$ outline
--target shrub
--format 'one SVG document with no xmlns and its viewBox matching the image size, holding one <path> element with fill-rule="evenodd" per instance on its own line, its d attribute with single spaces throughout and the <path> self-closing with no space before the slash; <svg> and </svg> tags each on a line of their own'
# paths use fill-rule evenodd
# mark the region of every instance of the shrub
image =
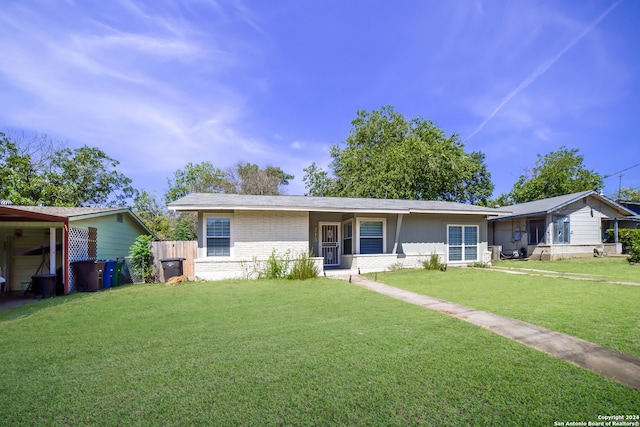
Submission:
<svg viewBox="0 0 640 427">
<path fill-rule="evenodd" d="M 291 258 L 291 251 L 287 250 L 282 256 L 279 256 L 274 249 L 262 268 L 259 267 L 259 263 L 254 259 L 253 274 L 247 270 L 247 278 L 255 274 L 260 279 L 278 279 L 285 278 L 293 280 L 302 280 L 317 277 L 319 273 L 317 266 L 316 266 L 311 253 L 302 253 L 294 259 Z"/>
<path fill-rule="evenodd" d="M 153 281 L 153 271 L 152 254 L 150 244 L 154 239 L 152 235 L 140 235 L 130 247 L 131 267 L 135 276 L 145 283 Z"/>
<path fill-rule="evenodd" d="M 308 252 L 306 253 L 301 253 L 293 262 L 291 270 L 287 275 L 287 279 L 296 280 L 304 280 L 312 278 L 317 277 L 319 273 L 318 269 L 313 259 L 312 260 L 313 255 Z"/>
<path fill-rule="evenodd" d="M 631 263 L 640 263 L 640 234 L 634 237 L 636 238 L 631 239 L 630 243 L 629 256 L 628 261 Z"/>
<path fill-rule="evenodd" d="M 428 260 L 423 261 L 423 265 L 425 269 L 430 270 L 446 271 L 447 267 L 447 265 L 443 263 L 441 263 L 439 257 L 437 253 L 433 252 Z"/>
<path fill-rule="evenodd" d="M 278 256 L 275 249 L 273 249 L 271 254 L 267 260 L 263 269 L 258 273 L 258 277 L 264 279 L 277 279 L 286 277 L 290 262 L 290 257 L 289 259 L 290 252 L 288 249 L 283 256 Z"/>
<path fill-rule="evenodd" d="M 632 249 L 634 239 L 640 241 L 640 229 L 634 229 L 620 228 L 618 231 L 618 242 L 622 244 L 624 253 Z M 614 229 L 607 229 L 606 232 L 608 237 L 607 242 L 612 243 L 614 242 Z"/>
</svg>

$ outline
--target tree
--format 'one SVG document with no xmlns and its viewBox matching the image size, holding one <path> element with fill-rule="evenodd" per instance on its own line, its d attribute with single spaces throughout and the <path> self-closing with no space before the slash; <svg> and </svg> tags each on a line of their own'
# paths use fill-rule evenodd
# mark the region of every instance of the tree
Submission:
<svg viewBox="0 0 640 427">
<path fill-rule="evenodd" d="M 281 168 L 268 165 L 262 170 L 258 165 L 244 162 L 236 163 L 235 169 L 230 170 L 227 175 L 228 180 L 234 185 L 235 191 L 239 194 L 268 195 L 275 195 L 282 194 L 281 187 L 288 184 L 290 180 L 295 176 L 285 173 Z"/>
<path fill-rule="evenodd" d="M 119 162 L 108 156 L 100 148 L 85 146 L 74 149 L 65 148 L 55 152 L 50 164 L 48 171 L 44 173 L 45 180 L 49 183 L 44 193 L 46 198 L 52 204 L 58 206 L 125 206 L 131 198 L 135 197 L 137 192 L 131 185 L 132 180 L 115 170 Z"/>
<path fill-rule="evenodd" d="M 539 154 L 535 166 L 530 174 L 522 174 L 511 190 L 508 197 L 509 201 L 513 203 L 521 203 L 589 190 L 601 191 L 603 184 L 603 177 L 594 171 L 586 169 L 583 164 L 584 157 L 579 155 L 577 149 L 568 149 L 563 145 L 557 150 L 543 156 Z"/>
<path fill-rule="evenodd" d="M 76 149 L 62 148 L 46 136 L 28 141 L 22 140 L 16 141 L 0 132 L 0 198 L 19 205 L 78 206 L 122 206 L 137 193 L 131 186 L 131 180 L 117 171 L 118 161 L 108 156 L 101 149 L 85 146 Z"/>
<path fill-rule="evenodd" d="M 328 173 L 317 166 L 314 161 L 311 165 L 303 169 L 305 173 L 303 180 L 310 196 L 316 196 L 320 197 L 325 196 L 333 196 L 332 192 L 335 185 L 335 181 L 329 177 Z"/>
<path fill-rule="evenodd" d="M 168 179 L 168 189 L 163 197 L 167 204 L 191 193 L 198 192 L 241 194 L 251 194 L 270 195 L 281 194 L 281 186 L 287 185 L 294 176 L 284 172 L 278 167 L 268 166 L 262 170 L 258 165 L 240 162 L 225 172 L 207 161 L 198 164 L 188 163 L 185 168 L 174 172 L 173 179 Z M 172 240 L 192 240 L 197 238 L 197 215 L 190 213 L 166 213 L 171 225 L 167 237 Z"/>
<path fill-rule="evenodd" d="M 617 192 L 615 198 L 620 201 L 635 202 L 640 202 L 640 187 L 636 188 L 632 187 L 622 188 Z"/>
<path fill-rule="evenodd" d="M 157 199 L 145 190 L 142 190 L 134 199 L 132 210 L 141 221 L 160 239 L 165 239 L 169 237 L 170 231 L 174 226 L 174 220 L 166 208 L 158 203 Z"/>
<path fill-rule="evenodd" d="M 481 153 L 466 153 L 456 134 L 449 137 L 431 122 L 420 118 L 407 120 L 389 105 L 376 111 L 358 111 L 357 116 L 352 122 L 352 128 L 342 147 L 337 145 L 332 146 L 330 153 L 333 160 L 330 166 L 333 177 L 313 164 L 305 170 L 304 182 L 311 195 L 331 195 L 345 197 L 362 197 L 404 199 L 439 200 L 477 203 L 488 198 L 492 194 L 493 187 Z"/>
<path fill-rule="evenodd" d="M 188 163 L 184 169 L 175 171 L 173 179 L 168 180 L 168 189 L 165 195 L 165 202 L 169 203 L 194 192 L 202 192 L 236 194 L 274 195 L 282 194 L 281 187 L 287 185 L 294 176 L 284 172 L 281 168 L 268 165 L 263 170 L 257 165 L 244 162 L 237 163 L 233 168 L 229 168 L 226 172 L 213 166 L 211 162 L 203 162 L 198 164 Z"/>
<path fill-rule="evenodd" d="M 173 179 L 168 179 L 168 189 L 165 195 L 164 199 L 167 204 L 191 193 L 198 192 L 209 192 L 214 193 L 233 192 L 233 186 L 223 171 L 213 166 L 212 163 L 206 161 L 198 164 L 188 162 L 183 169 L 175 171 Z"/>
</svg>

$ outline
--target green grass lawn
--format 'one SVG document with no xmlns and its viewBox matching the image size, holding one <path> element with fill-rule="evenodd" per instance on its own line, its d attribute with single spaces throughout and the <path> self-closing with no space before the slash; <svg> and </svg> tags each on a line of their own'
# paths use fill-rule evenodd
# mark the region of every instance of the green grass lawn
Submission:
<svg viewBox="0 0 640 427">
<path fill-rule="evenodd" d="M 370 278 L 401 288 L 524 321 L 574 336 L 623 352 L 640 357 L 640 287 L 521 275 L 515 275 L 481 269 L 450 268 L 445 272 L 421 270 L 406 270 L 366 275 Z M 547 264 L 544 269 L 550 269 L 558 265 L 582 265 L 582 272 L 605 271 L 610 267 L 589 268 L 588 264 L 574 264 L 562 262 Z M 596 258 L 597 265 L 602 266 Z"/>
<path fill-rule="evenodd" d="M 600 258 L 580 258 L 552 261 L 540 261 L 532 260 L 524 261 L 506 260 L 494 262 L 495 266 L 519 269 L 533 269 L 555 271 L 555 272 L 572 274 L 578 276 L 587 277 L 599 280 L 607 280 L 640 283 L 640 265 L 631 265 L 625 257 L 604 257 Z"/>
<path fill-rule="evenodd" d="M 639 413 L 639 392 L 457 319 L 374 293 L 347 283 L 322 278 L 304 282 L 276 281 L 189 283 L 174 287 L 163 285 L 134 285 L 97 293 L 66 297 L 10 309 L 0 322 L 0 420 L 7 425 L 367 425 L 505 425 L 550 426 L 556 421 L 596 421 L 598 415 Z"/>
</svg>

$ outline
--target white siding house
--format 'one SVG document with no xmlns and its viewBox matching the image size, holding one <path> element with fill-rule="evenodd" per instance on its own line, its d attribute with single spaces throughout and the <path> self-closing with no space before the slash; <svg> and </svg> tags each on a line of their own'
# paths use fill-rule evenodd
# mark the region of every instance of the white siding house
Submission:
<svg viewBox="0 0 640 427">
<path fill-rule="evenodd" d="M 449 265 L 466 265 L 470 263 L 489 262 L 487 216 L 496 215 L 500 212 L 494 209 L 449 202 L 339 198 L 295 196 L 259 196 L 195 193 L 169 204 L 171 210 L 198 212 L 198 258 L 194 263 L 196 277 L 207 280 L 248 277 L 252 267 L 264 262 L 273 253 L 279 256 L 286 254 L 293 258 L 304 253 L 311 253 L 319 269 L 327 273 L 384 271 L 392 266 L 415 267 L 434 254 Z"/>
<path fill-rule="evenodd" d="M 594 191 L 586 191 L 572 194 L 504 207 L 510 213 L 489 219 L 489 245 L 496 247 L 503 257 L 529 257 L 534 259 L 549 260 L 577 257 L 594 257 L 594 251 L 610 253 L 618 253 L 622 250 L 618 244 L 605 244 L 605 229 L 634 213 Z"/>
</svg>

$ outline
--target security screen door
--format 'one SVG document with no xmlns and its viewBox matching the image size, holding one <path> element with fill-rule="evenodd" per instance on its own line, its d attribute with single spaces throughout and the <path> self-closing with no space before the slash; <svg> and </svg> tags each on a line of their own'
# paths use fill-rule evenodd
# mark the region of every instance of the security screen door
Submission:
<svg viewBox="0 0 640 427">
<path fill-rule="evenodd" d="M 325 223 L 321 225 L 321 254 L 324 259 L 324 267 L 334 267 L 340 265 L 339 250 L 339 235 L 340 223 Z"/>
</svg>

